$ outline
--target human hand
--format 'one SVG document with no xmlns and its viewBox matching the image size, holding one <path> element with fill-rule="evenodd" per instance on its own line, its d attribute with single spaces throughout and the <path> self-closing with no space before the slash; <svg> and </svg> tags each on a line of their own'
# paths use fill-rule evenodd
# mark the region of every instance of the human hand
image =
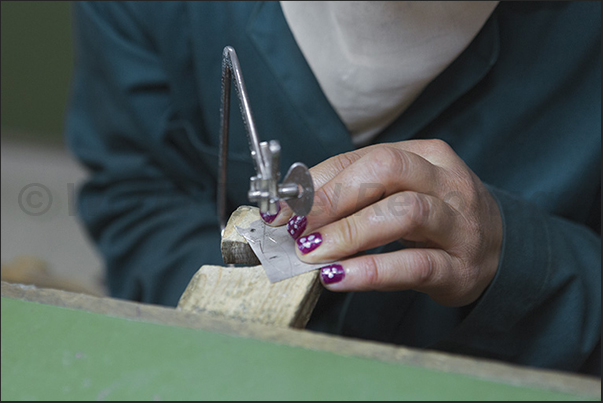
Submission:
<svg viewBox="0 0 603 403">
<path fill-rule="evenodd" d="M 439 304 L 450 306 L 462 306 L 474 302 L 491 282 L 497 270 L 502 240 L 502 222 L 496 202 L 480 180 L 444 141 L 436 140 L 413 140 L 401 142 L 375 145 L 333 157 L 310 169 L 316 190 L 313 209 L 307 217 L 291 217 L 291 210 L 285 205 L 269 225 L 279 226 L 287 223 L 289 232 L 297 241 L 299 259 L 308 263 L 337 262 L 321 268 L 321 279 L 325 287 L 333 291 L 400 290 L 411 289 L 426 293 Z M 397 240 L 406 245 L 406 249 L 383 254 L 361 255 L 357 253 Z"/>
</svg>

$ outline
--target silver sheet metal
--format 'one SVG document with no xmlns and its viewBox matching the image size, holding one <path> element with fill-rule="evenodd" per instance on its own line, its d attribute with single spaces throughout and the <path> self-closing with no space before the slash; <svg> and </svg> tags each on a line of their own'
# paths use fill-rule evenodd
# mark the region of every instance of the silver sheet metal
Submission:
<svg viewBox="0 0 603 403">
<path fill-rule="evenodd" d="M 260 219 L 251 223 L 250 227 L 245 229 L 235 226 L 238 233 L 245 238 L 260 261 L 265 270 L 267 276 L 272 283 L 276 282 L 323 267 L 326 264 L 308 264 L 301 261 L 297 256 L 295 251 L 296 247 L 295 242 L 288 232 L 285 225 L 278 227 L 272 227 L 267 225 Z"/>
</svg>

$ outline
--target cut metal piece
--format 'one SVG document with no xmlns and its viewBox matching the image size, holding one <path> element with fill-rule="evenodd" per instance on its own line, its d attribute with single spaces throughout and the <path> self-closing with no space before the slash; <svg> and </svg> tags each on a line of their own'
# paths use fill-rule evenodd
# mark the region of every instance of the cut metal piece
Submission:
<svg viewBox="0 0 603 403">
<path fill-rule="evenodd" d="M 246 239 L 261 263 L 269 280 L 273 283 L 304 273 L 324 267 L 326 264 L 310 264 L 302 262 L 297 256 L 295 250 L 296 246 L 294 241 L 287 231 L 286 226 L 274 227 L 268 226 L 261 219 L 251 223 L 248 228 L 235 227 L 238 233 Z"/>
</svg>

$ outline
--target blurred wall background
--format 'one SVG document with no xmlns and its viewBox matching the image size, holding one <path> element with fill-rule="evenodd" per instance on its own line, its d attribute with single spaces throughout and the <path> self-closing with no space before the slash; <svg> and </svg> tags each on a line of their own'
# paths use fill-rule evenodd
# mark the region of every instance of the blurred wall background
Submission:
<svg viewBox="0 0 603 403">
<path fill-rule="evenodd" d="M 57 143 L 62 143 L 63 116 L 68 94 L 73 59 L 72 52 L 70 2 L 36 1 L 31 2 L 15 1 L 1 1 L 1 8 L 1 119 L 2 136 L 17 135 L 21 138 Z"/>
<path fill-rule="evenodd" d="M 104 292 L 102 263 L 88 239 L 76 215 L 75 193 L 87 173 L 73 158 L 64 145 L 63 125 L 73 66 L 71 2 L 37 1 L 1 1 L 1 177 L 2 192 L 1 213 L 2 279 L 58 288 L 87 290 L 95 293 Z"/>
</svg>

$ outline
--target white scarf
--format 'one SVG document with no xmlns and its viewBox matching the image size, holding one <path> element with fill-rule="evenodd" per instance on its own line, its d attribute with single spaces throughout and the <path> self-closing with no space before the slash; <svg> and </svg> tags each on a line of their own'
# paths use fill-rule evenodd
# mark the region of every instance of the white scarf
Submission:
<svg viewBox="0 0 603 403">
<path fill-rule="evenodd" d="M 458 57 L 478 33 L 498 3 L 493 1 L 281 1 L 281 6 L 292 33 L 325 95 L 351 134 L 352 139 L 357 146 L 365 145 L 394 120 L 414 101 L 427 85 Z"/>
</svg>

